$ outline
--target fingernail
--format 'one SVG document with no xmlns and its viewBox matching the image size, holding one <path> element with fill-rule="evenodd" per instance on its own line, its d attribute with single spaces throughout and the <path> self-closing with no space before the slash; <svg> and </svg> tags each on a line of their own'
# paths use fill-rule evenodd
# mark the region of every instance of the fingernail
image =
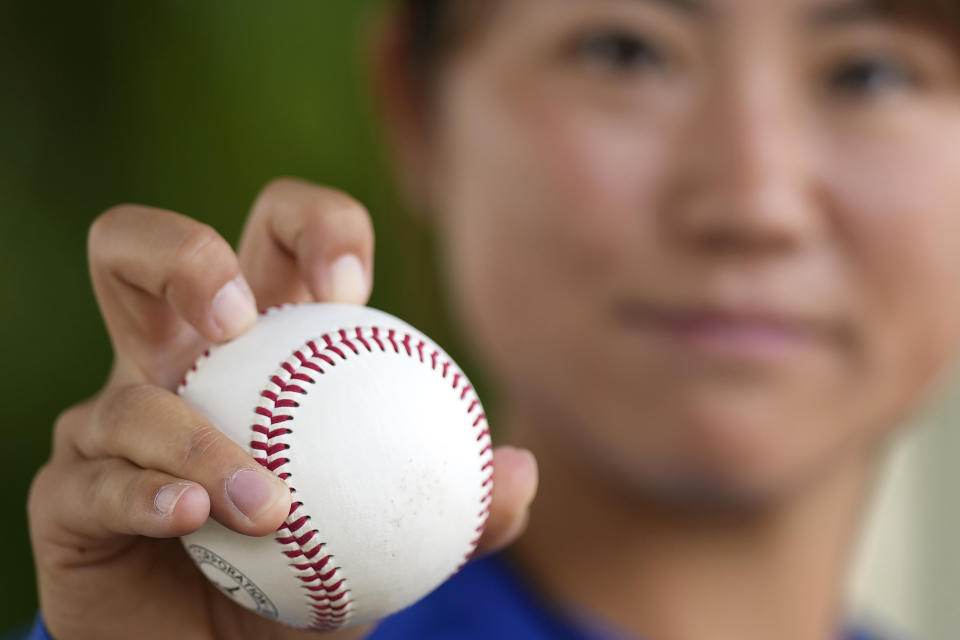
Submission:
<svg viewBox="0 0 960 640">
<path fill-rule="evenodd" d="M 360 305 L 366 302 L 368 295 L 368 289 L 367 280 L 362 261 L 355 254 L 345 254 L 333 261 L 329 268 L 327 296 L 329 301 Z"/>
<path fill-rule="evenodd" d="M 224 285 L 215 296 L 212 303 L 212 309 L 213 319 L 224 340 L 233 338 L 245 332 L 256 322 L 257 314 L 254 297 L 242 275 Z"/>
<path fill-rule="evenodd" d="M 227 483 L 227 493 L 234 506 L 250 519 L 254 520 L 270 508 L 276 501 L 279 496 L 276 483 L 259 472 L 248 469 L 241 469 L 235 473 Z"/>
<path fill-rule="evenodd" d="M 160 489 L 155 496 L 154 505 L 156 511 L 163 515 L 168 515 L 172 513 L 183 494 L 194 485 L 187 483 L 174 483 L 165 486 Z"/>
</svg>

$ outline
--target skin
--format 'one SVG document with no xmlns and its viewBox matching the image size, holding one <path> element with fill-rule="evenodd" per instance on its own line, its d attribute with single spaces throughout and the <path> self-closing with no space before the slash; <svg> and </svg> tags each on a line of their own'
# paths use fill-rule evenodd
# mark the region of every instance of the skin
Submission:
<svg viewBox="0 0 960 640">
<path fill-rule="evenodd" d="M 49 630 L 57 640 L 150 638 L 290 640 L 318 634 L 292 630 L 242 609 L 210 583 L 193 566 L 176 537 L 197 530 L 209 516 L 243 535 L 269 535 L 282 523 L 290 508 L 288 488 L 173 393 L 182 374 L 209 344 L 228 341 L 252 327 L 260 310 L 286 302 L 328 300 L 361 305 L 369 295 L 373 253 L 372 225 L 364 208 L 342 192 L 294 180 L 279 180 L 264 188 L 251 213 L 237 254 L 213 229 L 176 213 L 129 205 L 108 210 L 95 221 L 89 233 L 89 255 L 94 289 L 117 355 L 108 383 L 97 396 L 64 412 L 56 423 L 52 455 L 33 481 L 28 506 L 42 610 Z M 495 451 L 495 495 L 480 554 L 503 546 L 519 533 L 536 484 L 536 466 L 529 453 L 503 446 Z M 328 634 L 329 638 L 358 638 L 368 633 L 369 627 Z M 359 269 L 337 270 L 338 259 L 346 254 Z"/>
<path fill-rule="evenodd" d="M 960 57 L 939 35 L 844 0 L 706 0 L 688 3 L 645 0 L 504 0 L 442 68 L 427 108 L 409 107 L 417 102 L 389 64 L 381 75 L 405 186 L 435 214 L 456 313 L 500 391 L 507 437 L 537 453 L 542 484 L 528 530 L 511 552 L 526 577 L 563 611 L 588 612 L 624 630 L 657 640 L 781 638 L 824 640 L 838 629 L 849 553 L 885 442 L 903 419 L 921 405 L 953 359 L 960 331 Z"/>
<path fill-rule="evenodd" d="M 400 25 L 388 20 L 378 39 L 376 84 L 410 197 L 434 212 L 456 314 L 501 394 L 500 436 L 537 453 L 543 484 L 528 527 L 511 554 L 528 579 L 558 606 L 658 640 L 825 639 L 836 629 L 849 550 L 884 439 L 921 403 L 950 362 L 960 336 L 960 190 L 960 61 L 932 34 L 859 12 L 834 12 L 838 0 L 703 0 L 704 16 L 651 0 L 502 0 L 487 22 L 446 61 L 428 102 L 408 76 Z M 43 609 L 57 639 L 127 637 L 148 627 L 160 637 L 298 637 L 226 606 L 192 570 L 170 537 L 198 527 L 208 513 L 241 532 L 265 534 L 278 524 L 286 504 L 273 502 L 249 519 L 225 497 L 224 482 L 251 460 L 213 433 L 168 391 L 205 342 L 228 340 L 248 325 L 233 312 L 233 331 L 221 332 L 211 316 L 217 292 L 242 271 L 261 306 L 287 300 L 330 298 L 329 265 L 345 251 L 360 256 L 369 283 L 373 240 L 365 214 L 342 193 L 284 180 L 264 191 L 252 214 L 238 258 L 216 234 L 178 215 L 129 206 L 106 213 L 93 227 L 90 253 L 95 288 L 117 351 L 117 368 L 103 393 L 60 418 L 53 456 L 34 484 L 29 505 Z M 498 452 L 496 510 L 488 546 L 500 546 L 520 532 L 537 474 L 531 457 L 509 447 Z M 160 486 L 188 482 L 170 516 L 153 508 Z"/>
</svg>

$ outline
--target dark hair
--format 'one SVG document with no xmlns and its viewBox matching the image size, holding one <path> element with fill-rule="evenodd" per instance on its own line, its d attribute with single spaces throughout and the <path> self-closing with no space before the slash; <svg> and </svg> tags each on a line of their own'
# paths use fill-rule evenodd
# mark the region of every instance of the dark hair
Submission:
<svg viewBox="0 0 960 640">
<path fill-rule="evenodd" d="M 446 52 L 464 36 L 464 21 L 456 19 L 456 9 L 468 3 L 477 5 L 476 0 L 403 0 L 409 39 L 410 51 L 417 75 L 420 80 L 428 82 Z M 875 4 L 882 10 L 935 30 L 943 35 L 960 50 L 960 0 L 874 0 Z M 480 4 L 492 4 L 494 0 L 480 0 Z"/>
<path fill-rule="evenodd" d="M 441 34 L 443 30 L 441 25 L 446 22 L 446 10 L 449 4 L 446 0 L 407 0 L 407 17 L 410 39 L 414 54 L 419 63 L 424 63 L 436 58 L 438 53 L 438 44 L 443 38 Z"/>
<path fill-rule="evenodd" d="M 440 61 L 446 53 L 448 48 L 457 37 L 453 19 L 454 5 L 460 0 L 403 0 L 408 47 L 415 77 L 422 84 L 428 84 L 433 76 Z"/>
</svg>

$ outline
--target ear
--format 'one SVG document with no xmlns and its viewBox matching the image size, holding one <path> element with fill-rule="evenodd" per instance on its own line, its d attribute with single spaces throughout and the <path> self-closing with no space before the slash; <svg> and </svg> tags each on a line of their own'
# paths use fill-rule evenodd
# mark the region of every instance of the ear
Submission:
<svg viewBox="0 0 960 640">
<path fill-rule="evenodd" d="M 431 205 L 429 177 L 431 160 L 431 124 L 429 98 L 416 73 L 416 63 L 413 59 L 407 17 L 401 9 L 395 7 L 386 11 L 375 24 L 371 34 L 371 76 L 373 95 L 384 127 L 400 190 L 416 211 L 427 211 Z"/>
</svg>

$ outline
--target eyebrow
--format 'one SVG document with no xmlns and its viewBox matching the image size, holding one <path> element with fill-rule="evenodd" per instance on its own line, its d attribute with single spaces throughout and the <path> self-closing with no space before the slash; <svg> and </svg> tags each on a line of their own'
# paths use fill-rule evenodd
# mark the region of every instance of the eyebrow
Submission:
<svg viewBox="0 0 960 640">
<path fill-rule="evenodd" d="M 875 21 L 879 18 L 887 16 L 888 12 L 875 0 L 854 0 L 845 2 L 836 3 L 817 8 L 809 13 L 807 22 L 813 27 L 824 28 L 840 27 L 863 22 Z"/>
<path fill-rule="evenodd" d="M 706 5 L 700 0 L 631 0 L 635 2 L 643 2 L 657 5 L 692 16 L 699 17 L 705 17 L 710 11 Z"/>
<path fill-rule="evenodd" d="M 813 27 L 834 27 L 876 20 L 881 17 L 885 17 L 888 13 L 877 0 L 850 0 L 843 2 L 839 2 L 816 8 L 810 12 L 807 20 Z M 702 18 L 708 17 L 714 13 L 714 9 L 702 0 L 630 0 L 634 2 L 642 2 L 661 6 L 693 17 Z"/>
<path fill-rule="evenodd" d="M 881 0 L 846 0 L 814 8 L 809 14 L 806 21 L 814 28 L 829 28 L 842 27 L 865 22 L 872 22 L 889 15 L 889 10 L 881 4 Z M 655 5 L 699 19 L 714 17 L 715 8 L 709 5 L 709 1 L 699 0 L 629 0 L 630 2 L 643 3 Z"/>
</svg>

